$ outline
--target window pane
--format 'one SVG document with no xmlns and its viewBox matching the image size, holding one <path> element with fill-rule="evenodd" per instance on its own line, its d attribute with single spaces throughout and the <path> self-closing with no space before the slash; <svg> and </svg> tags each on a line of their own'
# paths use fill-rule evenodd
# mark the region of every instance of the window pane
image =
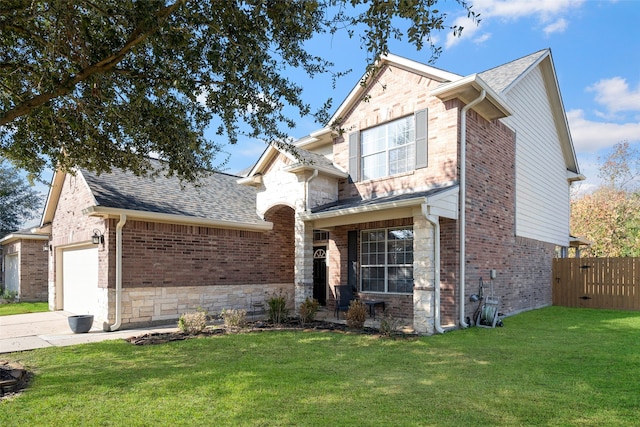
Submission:
<svg viewBox="0 0 640 427">
<path fill-rule="evenodd" d="M 413 116 L 409 116 L 361 132 L 361 147 L 363 179 L 373 179 L 409 171 L 414 169 L 415 133 L 415 122 Z"/>
<path fill-rule="evenodd" d="M 382 177 L 386 175 L 386 166 L 385 162 L 386 152 L 370 155 L 362 158 L 362 171 L 364 180 L 378 178 Z"/>
<path fill-rule="evenodd" d="M 384 292 L 384 267 L 362 267 L 362 291 L 379 292 Z"/>
<path fill-rule="evenodd" d="M 411 293 L 413 288 L 413 267 L 388 267 L 388 282 L 389 292 L 404 293 Z"/>
</svg>

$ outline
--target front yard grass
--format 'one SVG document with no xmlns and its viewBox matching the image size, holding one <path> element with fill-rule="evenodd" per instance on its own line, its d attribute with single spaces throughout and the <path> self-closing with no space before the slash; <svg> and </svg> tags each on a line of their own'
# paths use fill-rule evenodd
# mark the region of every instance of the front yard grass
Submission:
<svg viewBox="0 0 640 427">
<path fill-rule="evenodd" d="M 35 371 L 35 377 L 25 394 L 0 402 L 0 425 L 77 426 L 85 425 L 126 426 L 327 426 L 493 426 L 543 425 L 548 426 L 633 426 L 640 425 L 640 313 L 551 307 L 505 318 L 505 327 L 493 329 L 472 328 L 419 339 L 386 339 L 363 335 L 322 332 L 270 332 L 215 336 L 150 346 L 134 346 L 122 340 L 1 355 L 0 358 L 18 361 Z"/>
<path fill-rule="evenodd" d="M 47 302 L 21 302 L 19 303 L 14 303 L 0 304 L 0 316 L 33 313 L 40 312 L 45 312 L 49 310 Z"/>
</svg>

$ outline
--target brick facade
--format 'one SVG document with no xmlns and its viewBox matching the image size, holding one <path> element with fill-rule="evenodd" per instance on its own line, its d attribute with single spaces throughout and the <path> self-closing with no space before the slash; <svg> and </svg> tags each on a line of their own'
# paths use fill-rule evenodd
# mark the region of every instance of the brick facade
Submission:
<svg viewBox="0 0 640 427">
<path fill-rule="evenodd" d="M 225 308 L 250 308 L 251 302 L 264 301 L 267 296 L 279 290 L 293 295 L 294 271 L 294 211 L 286 206 L 278 206 L 266 211 L 264 219 L 273 223 L 273 229 L 265 232 L 144 221 L 128 219 L 122 230 L 123 242 L 123 300 L 122 323 L 124 328 L 146 324 L 163 323 L 178 318 L 182 313 L 202 308 L 216 313 Z M 88 217 L 81 212 L 93 203 L 91 195 L 81 178 L 68 175 L 63 186 L 52 226 L 54 254 L 62 254 L 65 248 L 89 243 L 94 228 L 104 232 L 105 243 L 98 248 L 99 262 L 97 322 L 113 323 L 115 319 L 116 253 L 116 225 L 119 220 Z M 63 285 L 56 272 L 56 263 L 51 263 L 49 275 L 52 308 L 61 310 Z"/>
<path fill-rule="evenodd" d="M 47 240 L 35 240 L 24 238 L 10 242 L 2 247 L 2 256 L 17 254 L 19 265 L 19 292 L 18 297 L 20 301 L 33 302 L 47 301 L 48 294 L 47 290 L 48 262 L 49 253 Z"/>
</svg>

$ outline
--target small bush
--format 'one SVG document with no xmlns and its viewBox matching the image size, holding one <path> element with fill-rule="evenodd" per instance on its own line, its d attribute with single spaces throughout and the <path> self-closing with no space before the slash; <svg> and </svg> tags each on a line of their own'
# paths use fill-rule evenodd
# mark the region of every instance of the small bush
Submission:
<svg viewBox="0 0 640 427">
<path fill-rule="evenodd" d="M 241 309 L 224 309 L 221 314 L 224 321 L 224 326 L 227 328 L 240 328 L 245 327 L 247 323 L 246 316 L 248 311 Z"/>
<path fill-rule="evenodd" d="M 319 307 L 319 303 L 317 300 L 308 297 L 301 305 L 299 310 L 300 312 L 300 320 L 302 325 L 313 322 L 317 313 Z"/>
<path fill-rule="evenodd" d="M 398 319 L 393 317 L 388 313 L 384 313 L 384 314 L 380 321 L 380 325 L 379 330 L 381 335 L 389 337 L 395 335 L 398 331 L 400 327 L 402 322 Z"/>
<path fill-rule="evenodd" d="M 348 327 L 352 329 L 361 330 L 364 328 L 364 323 L 366 318 L 367 310 L 366 305 L 362 301 L 358 300 L 353 300 L 350 304 L 348 310 L 346 314 L 346 322 Z"/>
<path fill-rule="evenodd" d="M 181 331 L 190 335 L 194 335 L 200 333 L 206 328 L 207 324 L 207 313 L 203 311 L 197 311 L 183 314 L 179 319 L 178 323 L 178 327 Z"/>
<path fill-rule="evenodd" d="M 287 294 L 281 290 L 277 293 L 274 293 L 271 297 L 267 299 L 268 309 L 268 314 L 269 320 L 275 324 L 280 324 L 284 322 L 288 317 L 289 311 L 286 306 L 287 304 Z"/>
<path fill-rule="evenodd" d="M 3 299 L 9 302 L 17 302 L 18 292 L 5 289 L 0 294 L 0 299 Z"/>
</svg>

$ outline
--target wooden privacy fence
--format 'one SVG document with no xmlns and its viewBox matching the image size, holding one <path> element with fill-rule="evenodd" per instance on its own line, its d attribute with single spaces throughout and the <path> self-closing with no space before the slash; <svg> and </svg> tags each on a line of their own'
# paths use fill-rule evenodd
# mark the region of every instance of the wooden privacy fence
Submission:
<svg viewBox="0 0 640 427">
<path fill-rule="evenodd" d="M 635 310 L 640 310 L 640 258 L 558 258 L 553 260 L 553 304 L 559 306 L 612 309 Z"/>
</svg>

